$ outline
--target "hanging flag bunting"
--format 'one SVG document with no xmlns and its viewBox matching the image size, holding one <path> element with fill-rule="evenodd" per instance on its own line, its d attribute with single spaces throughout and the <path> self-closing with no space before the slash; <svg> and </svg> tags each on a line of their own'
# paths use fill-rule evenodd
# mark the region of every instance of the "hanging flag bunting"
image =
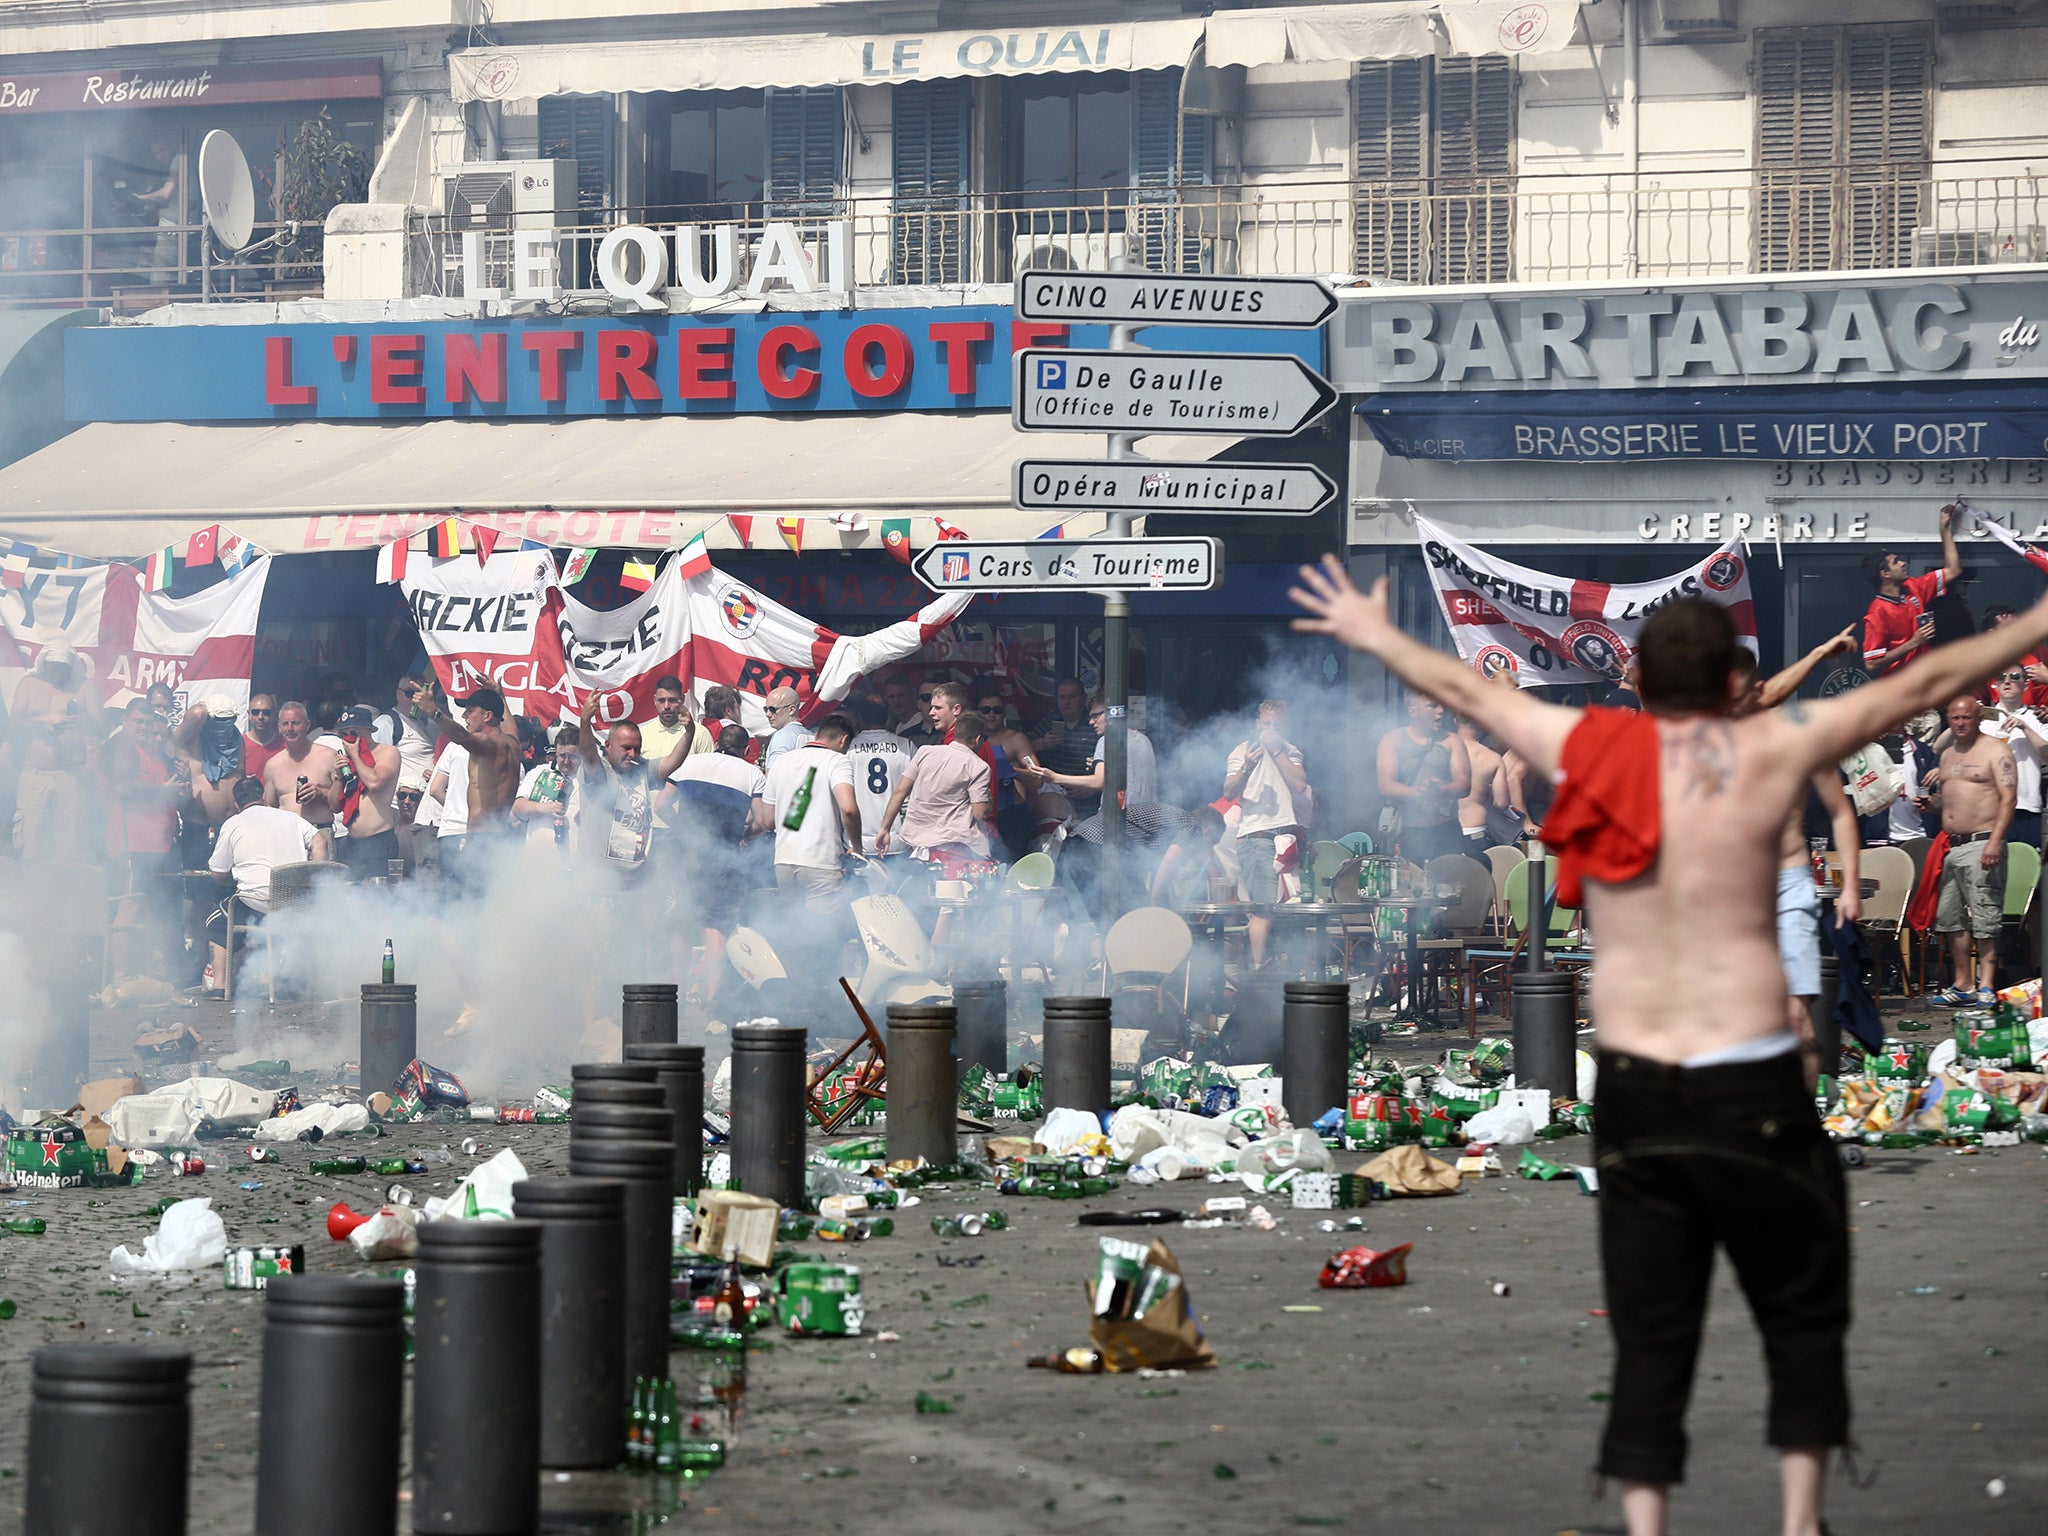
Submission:
<svg viewBox="0 0 2048 1536">
<path fill-rule="evenodd" d="M 450 517 L 436 524 L 431 531 L 430 551 L 435 558 L 449 558 L 459 553 L 461 546 L 460 525 L 456 518 Z"/>
<path fill-rule="evenodd" d="M 226 572 L 232 574 L 239 571 L 260 553 L 256 546 L 240 536 L 230 533 L 217 545 L 217 557 Z"/>
<path fill-rule="evenodd" d="M 692 537 L 684 547 L 679 558 L 681 577 L 687 578 L 702 574 L 711 568 L 710 558 L 702 532 Z"/>
<path fill-rule="evenodd" d="M 865 515 L 857 511 L 847 510 L 831 513 L 830 520 L 835 527 L 843 532 L 862 533 L 866 531 L 868 524 Z"/>
<path fill-rule="evenodd" d="M 189 567 L 199 567 L 215 563 L 219 532 L 218 524 L 197 531 L 189 537 L 184 563 Z"/>
<path fill-rule="evenodd" d="M 32 547 L 14 540 L 10 545 L 0 565 L 0 585 L 11 588 L 20 588 L 26 585 L 26 575 L 33 561 L 34 551 Z"/>
<path fill-rule="evenodd" d="M 560 580 L 563 585 L 574 585 L 586 577 L 597 552 L 594 548 L 581 548 L 570 552 L 562 568 Z"/>
<path fill-rule="evenodd" d="M 500 538 L 499 530 L 489 525 L 477 524 L 472 526 L 472 535 L 474 550 L 480 565 L 486 563 Z"/>
<path fill-rule="evenodd" d="M 803 520 L 799 518 L 777 518 L 776 523 L 777 532 L 793 554 L 800 554 L 803 542 Z"/>
<path fill-rule="evenodd" d="M 1054 540 L 1063 539 L 1065 535 L 1064 524 L 1057 524 L 1041 533 L 1037 538 L 1043 540 L 1049 539 Z"/>
<path fill-rule="evenodd" d="M 167 546 L 149 556 L 144 565 L 144 590 L 150 594 L 167 590 L 171 584 L 174 570 L 175 559 L 173 546 Z"/>
<path fill-rule="evenodd" d="M 741 548 L 751 548 L 751 530 L 754 519 L 752 515 L 727 514 L 727 520 L 737 542 Z"/>
<path fill-rule="evenodd" d="M 642 592 L 649 590 L 655 578 L 655 566 L 651 563 L 628 558 L 623 564 L 620 581 L 621 586 L 631 591 Z"/>
<path fill-rule="evenodd" d="M 381 584 L 391 584 L 403 581 L 407 572 L 409 539 L 400 539 L 380 547 L 377 560 L 376 581 Z"/>
<path fill-rule="evenodd" d="M 910 519 L 886 519 L 881 526 L 881 534 L 883 545 L 898 562 L 907 566 L 911 563 L 912 553 L 910 538 Z"/>
<path fill-rule="evenodd" d="M 969 537 L 966 532 L 943 518 L 934 516 L 933 520 L 940 541 L 964 540 Z"/>
</svg>

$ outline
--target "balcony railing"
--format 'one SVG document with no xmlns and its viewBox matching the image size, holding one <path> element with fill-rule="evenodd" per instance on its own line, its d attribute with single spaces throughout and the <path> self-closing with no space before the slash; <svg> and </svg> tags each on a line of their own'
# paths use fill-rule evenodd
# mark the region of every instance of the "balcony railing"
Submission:
<svg viewBox="0 0 2048 1536">
<path fill-rule="evenodd" d="M 617 224 L 735 226 L 744 249 L 767 222 L 793 222 L 820 253 L 829 221 L 850 225 L 852 275 L 860 287 L 1004 284 L 1027 265 L 1101 269 L 1122 256 L 1164 273 L 1352 273 L 1404 283 L 1569 282 L 1980 265 L 2048 260 L 2048 187 L 2028 170 L 1995 163 L 1986 174 L 1940 175 L 1912 166 L 1805 167 L 1740 174 L 1628 175 L 1534 174 L 1487 180 L 1124 188 L 1064 195 L 1054 207 L 1013 195 L 822 200 L 791 204 L 586 209 L 579 226 L 563 230 L 565 286 L 589 289 L 595 245 Z M 0 232 L 0 304 L 112 303 L 130 309 L 197 291 L 196 230 Z M 288 252 L 221 284 L 240 296 L 274 298 L 319 291 L 320 271 Z M 452 297 L 463 292 L 460 232 L 439 216 L 427 220 L 429 288 Z M 486 232 L 487 271 L 509 270 L 510 232 Z M 177 263 L 160 259 L 175 233 Z"/>
<path fill-rule="evenodd" d="M 201 264 L 201 225 L 148 225 L 18 230 L 0 227 L 0 307 L 108 307 L 120 312 L 138 312 L 174 300 L 199 298 L 206 283 Z M 318 226 L 301 234 L 298 246 L 273 245 L 251 252 L 231 267 L 215 262 L 210 277 L 216 299 L 266 300 L 321 296 L 323 281 Z M 252 242 L 260 243 L 285 226 L 275 223 L 256 224 Z"/>
</svg>

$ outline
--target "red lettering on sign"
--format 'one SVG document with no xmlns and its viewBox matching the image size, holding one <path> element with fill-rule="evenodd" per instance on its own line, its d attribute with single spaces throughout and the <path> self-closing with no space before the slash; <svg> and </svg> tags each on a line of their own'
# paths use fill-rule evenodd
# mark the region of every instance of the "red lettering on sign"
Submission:
<svg viewBox="0 0 2048 1536">
<path fill-rule="evenodd" d="M 581 333 L 574 331 L 535 330 L 521 333 L 521 346 L 536 356 L 540 400 L 547 403 L 562 402 L 566 396 L 565 373 L 567 355 L 581 348 Z"/>
<path fill-rule="evenodd" d="M 555 542 L 555 534 L 561 514 L 555 509 L 542 509 L 531 514 L 528 522 L 527 535 L 540 542 L 551 544 Z"/>
<path fill-rule="evenodd" d="M 422 404 L 426 391 L 421 383 L 425 338 L 420 334 L 380 334 L 370 338 L 371 401 L 377 404 Z"/>
<path fill-rule="evenodd" d="M 898 327 L 879 323 L 870 323 L 855 328 L 848 336 L 843 349 L 842 361 L 845 373 L 854 392 L 865 398 L 879 398 L 894 394 L 903 389 L 911 377 L 913 360 L 909 339 Z M 881 363 L 879 372 L 870 367 L 871 355 L 879 351 Z"/>
<path fill-rule="evenodd" d="M 269 405 L 311 405 L 318 399 L 315 386 L 296 385 L 292 381 L 292 339 L 287 336 L 270 336 L 265 339 L 265 402 Z"/>
<path fill-rule="evenodd" d="M 1012 321 L 1009 328 L 1010 349 L 1013 353 L 1028 347 L 1047 346 L 1065 346 L 1069 339 L 1069 327 L 1064 324 L 1049 324 L 1024 321 Z"/>
<path fill-rule="evenodd" d="M 769 328 L 762 337 L 757 352 L 757 369 L 763 389 L 769 396 L 779 399 L 800 399 L 816 390 L 820 381 L 819 371 L 808 367 L 788 367 L 788 356 L 793 353 L 817 354 L 821 346 L 817 335 L 807 327 L 799 325 L 782 325 Z"/>
<path fill-rule="evenodd" d="M 450 332 L 443 337 L 443 397 L 446 402 L 459 404 L 469 397 L 481 403 L 502 404 L 506 397 L 506 350 L 504 333 L 491 332 L 472 334 Z"/>
<path fill-rule="evenodd" d="M 676 331 L 678 354 L 677 393 L 683 400 L 732 400 L 735 396 L 735 384 L 732 378 L 734 331 L 731 327 L 693 327 Z"/>
<path fill-rule="evenodd" d="M 598 541 L 601 523 L 600 515 L 593 511 L 579 511 L 568 515 L 562 535 L 570 547 L 583 547 L 595 545 Z"/>
<path fill-rule="evenodd" d="M 946 362 L 948 392 L 955 395 L 972 395 L 975 391 L 976 347 L 993 340 L 994 325 L 987 321 L 946 321 L 931 323 L 928 329 L 929 337 L 939 345 Z"/>
<path fill-rule="evenodd" d="M 597 368 L 598 391 L 601 401 L 613 401 L 629 395 L 634 400 L 658 400 L 661 394 L 650 371 L 657 350 L 653 335 L 639 330 L 600 331 L 597 340 L 598 351 Z"/>
</svg>

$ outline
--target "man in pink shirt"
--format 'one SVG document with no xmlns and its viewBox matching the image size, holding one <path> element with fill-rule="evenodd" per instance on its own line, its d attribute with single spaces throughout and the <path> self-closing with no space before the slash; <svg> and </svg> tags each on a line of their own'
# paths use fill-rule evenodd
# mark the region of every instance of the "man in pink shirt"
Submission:
<svg viewBox="0 0 2048 1536">
<path fill-rule="evenodd" d="M 920 748 L 910 760 L 888 802 L 876 838 L 876 852 L 887 854 L 894 840 L 909 848 L 913 857 L 936 864 L 941 878 L 955 878 L 990 858 L 986 824 L 992 813 L 991 773 L 978 752 L 987 730 L 979 714 L 961 713 L 952 725 L 952 741 Z M 895 827 L 899 813 L 904 815 L 900 835 Z"/>
</svg>

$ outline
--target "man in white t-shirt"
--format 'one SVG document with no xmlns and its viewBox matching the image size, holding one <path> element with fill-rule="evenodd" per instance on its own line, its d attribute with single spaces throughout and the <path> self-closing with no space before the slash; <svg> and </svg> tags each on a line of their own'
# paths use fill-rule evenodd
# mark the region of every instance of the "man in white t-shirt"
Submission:
<svg viewBox="0 0 2048 1536">
<path fill-rule="evenodd" d="M 396 689 L 396 708 L 377 713 L 374 724 L 374 739 L 379 745 L 397 746 L 400 756 L 400 780 L 416 778 L 423 783 L 431 776 L 435 761 L 435 738 L 409 716 L 415 701 L 430 691 L 430 683 L 419 674 L 409 673 L 399 679 Z"/>
<path fill-rule="evenodd" d="M 862 699 L 857 708 L 863 729 L 849 741 L 847 749 L 865 853 L 873 854 L 884 811 L 914 752 L 912 744 L 887 727 L 885 707 L 875 699 Z"/>
<path fill-rule="evenodd" d="M 207 866 L 219 884 L 232 887 L 233 898 L 246 910 L 241 915 L 244 922 L 258 922 L 271 908 L 271 870 L 280 865 L 330 858 L 331 840 L 328 830 L 305 819 L 295 810 L 263 804 L 265 789 L 258 779 L 245 777 L 236 783 L 233 796 L 238 810 L 222 824 Z M 229 901 L 225 896 L 206 925 L 211 955 L 210 976 L 226 978 Z"/>
<path fill-rule="evenodd" d="M 1997 701 L 1993 715 L 1984 722 L 1983 733 L 2006 742 L 2012 753 L 2016 768 L 2015 807 L 2006 835 L 2007 846 L 2022 844 L 2039 849 L 2041 842 L 2042 818 L 2042 753 L 2048 750 L 2048 724 L 2039 711 L 2024 705 L 2024 692 L 2029 678 L 2023 666 L 2017 663 L 2003 671 L 1995 681 Z"/>
<path fill-rule="evenodd" d="M 1257 708 L 1254 735 L 1234 748 L 1228 757 L 1222 799 L 1239 801 L 1241 812 L 1237 831 L 1241 884 L 1246 900 L 1254 909 L 1279 903 L 1280 893 L 1276 843 L 1282 837 L 1304 838 L 1310 821 L 1310 791 L 1300 750 L 1281 735 L 1286 709 L 1284 701 L 1266 698 Z M 1255 912 L 1247 918 L 1247 942 L 1253 968 L 1263 965 L 1272 921 Z"/>
<path fill-rule="evenodd" d="M 436 827 L 435 855 L 443 890 L 452 897 L 463 894 L 466 872 L 460 859 L 466 843 L 469 808 L 468 779 L 469 755 L 467 749 L 451 741 L 441 749 L 417 817 L 419 824 Z"/>
<path fill-rule="evenodd" d="M 774 827 L 774 860 L 778 888 L 799 893 L 811 913 L 834 914 L 844 905 L 842 855 L 862 848 L 862 823 L 847 746 L 853 735 L 853 721 L 837 712 L 821 721 L 812 740 L 778 755 L 768 772 L 762 800 Z M 786 824 L 798 802 L 808 796 L 798 827 Z"/>
<path fill-rule="evenodd" d="M 714 1000 L 728 969 L 725 964 L 726 937 L 736 921 L 740 898 L 754 882 L 752 861 L 743 843 L 766 823 L 764 775 L 744 758 L 751 738 L 743 725 L 728 723 L 721 727 L 714 753 L 692 755 L 671 773 L 656 806 L 670 824 L 669 838 L 687 853 L 687 877 L 678 885 L 678 911 L 673 940 L 676 975 L 686 971 L 693 935 L 700 933 L 705 948 L 695 987 L 700 1001 L 708 1006 Z"/>
</svg>

